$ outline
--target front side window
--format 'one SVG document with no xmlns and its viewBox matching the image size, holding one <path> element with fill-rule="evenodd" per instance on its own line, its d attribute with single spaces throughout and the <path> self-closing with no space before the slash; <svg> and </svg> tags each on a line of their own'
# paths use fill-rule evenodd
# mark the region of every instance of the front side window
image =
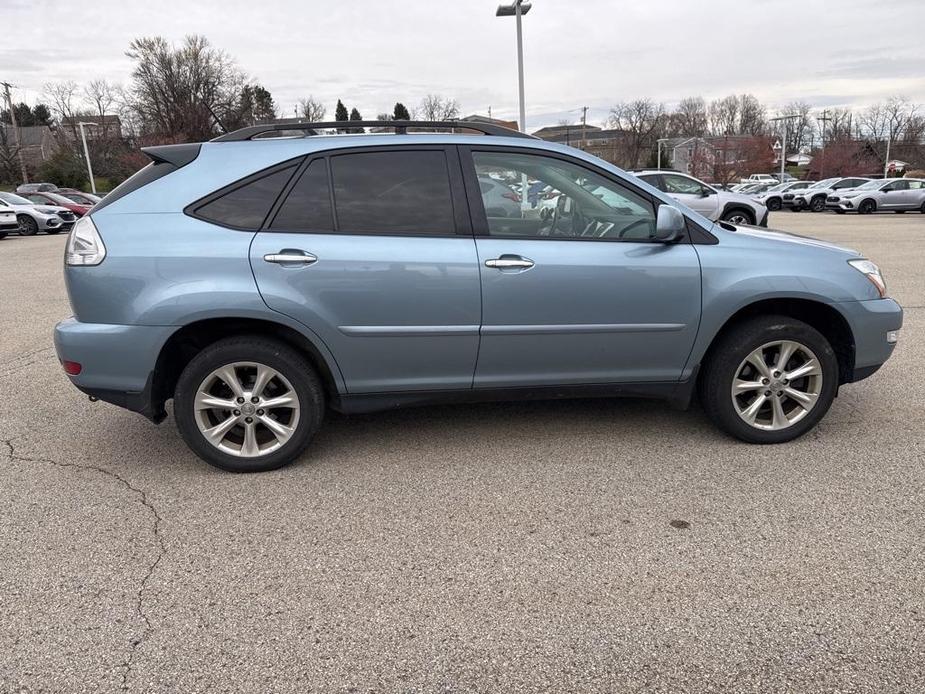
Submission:
<svg viewBox="0 0 925 694">
<path fill-rule="evenodd" d="M 925 181 L 919 180 L 909 180 L 905 183 L 907 183 L 907 189 L 914 190 L 922 190 L 925 186 Z"/>
<path fill-rule="evenodd" d="M 885 187 L 885 190 L 894 191 L 899 191 L 908 190 L 909 186 L 907 181 L 901 181 L 897 181 Z"/>
<path fill-rule="evenodd" d="M 686 194 L 701 195 L 704 189 L 701 183 L 693 179 L 682 176 L 667 174 L 663 174 L 666 192 L 674 194 Z"/>
<path fill-rule="evenodd" d="M 334 201 L 339 233 L 411 235 L 455 235 L 455 224 L 446 154 L 441 150 L 408 150 L 404 151 L 370 152 L 338 155 L 331 158 Z"/>
<path fill-rule="evenodd" d="M 571 238 L 646 241 L 655 234 L 655 207 L 646 197 L 579 165 L 556 158 L 531 154 L 485 151 L 472 153 L 475 169 L 480 182 L 490 181 L 492 185 L 488 192 L 480 185 L 483 206 L 487 219 L 489 235 L 534 238 Z M 519 192 L 527 191 L 526 200 Z"/>
<path fill-rule="evenodd" d="M 269 213 L 271 208 L 296 169 L 296 163 L 248 180 L 217 197 L 195 208 L 195 213 L 197 217 L 223 225 L 241 229 L 259 229 Z"/>
</svg>

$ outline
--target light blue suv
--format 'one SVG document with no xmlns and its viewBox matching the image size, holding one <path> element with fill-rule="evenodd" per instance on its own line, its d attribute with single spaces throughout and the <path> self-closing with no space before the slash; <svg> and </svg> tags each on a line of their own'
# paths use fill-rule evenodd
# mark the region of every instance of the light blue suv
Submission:
<svg viewBox="0 0 925 694">
<path fill-rule="evenodd" d="M 805 238 L 709 221 L 650 185 L 588 154 L 491 125 L 465 122 L 350 123 L 352 128 L 393 127 L 396 133 L 323 135 L 339 123 L 253 126 L 204 143 L 147 148 L 152 163 L 109 195 L 73 228 L 66 247 L 65 276 L 74 316 L 55 327 L 57 354 L 75 386 L 89 395 L 163 421 L 170 398 L 180 432 L 194 452 L 211 464 L 233 472 L 275 469 L 299 457 L 320 427 L 327 407 L 350 413 L 432 403 L 586 396 L 655 396 L 685 408 L 696 391 L 708 415 L 727 433 L 751 443 L 780 443 L 804 434 L 824 416 L 841 386 L 870 376 L 891 356 L 902 321 L 902 309 L 888 297 L 879 268 L 855 252 Z M 515 190 L 551 189 L 554 209 L 542 209 L 514 194 L 520 208 L 496 217 L 483 201 L 483 181 Z M 279 137 L 297 127 L 304 137 Z"/>
</svg>

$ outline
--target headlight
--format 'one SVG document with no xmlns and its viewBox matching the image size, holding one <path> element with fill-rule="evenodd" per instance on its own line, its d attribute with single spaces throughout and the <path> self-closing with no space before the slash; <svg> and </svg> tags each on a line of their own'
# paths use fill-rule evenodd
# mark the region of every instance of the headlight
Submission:
<svg viewBox="0 0 925 694">
<path fill-rule="evenodd" d="M 885 298 L 887 291 L 884 279 L 878 265 L 867 259 L 854 259 L 848 261 L 849 265 L 865 275 L 877 289 L 881 298 Z"/>
<path fill-rule="evenodd" d="M 106 255 L 106 250 L 102 240 L 94 224 L 89 216 L 85 216 L 76 222 L 69 234 L 65 254 L 65 264 L 72 266 L 90 266 L 99 265 L 104 259 Z"/>
</svg>

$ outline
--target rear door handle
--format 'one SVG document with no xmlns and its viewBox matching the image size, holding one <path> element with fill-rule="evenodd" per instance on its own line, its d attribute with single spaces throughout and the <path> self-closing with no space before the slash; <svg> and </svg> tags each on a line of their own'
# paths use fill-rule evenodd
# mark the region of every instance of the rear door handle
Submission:
<svg viewBox="0 0 925 694">
<path fill-rule="evenodd" d="M 295 264 L 308 265 L 317 262 L 318 258 L 312 254 L 300 251 L 285 250 L 275 254 L 267 254 L 263 256 L 264 262 L 279 264 Z"/>
<path fill-rule="evenodd" d="M 485 261 L 485 266 L 498 269 L 528 269 L 534 267 L 535 263 L 531 260 L 518 255 L 510 255 L 506 254 L 494 259 L 489 259 Z"/>
</svg>

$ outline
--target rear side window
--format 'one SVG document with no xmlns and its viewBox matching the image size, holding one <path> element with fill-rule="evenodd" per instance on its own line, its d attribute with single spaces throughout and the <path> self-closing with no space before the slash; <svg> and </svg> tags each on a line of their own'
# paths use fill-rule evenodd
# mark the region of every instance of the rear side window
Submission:
<svg viewBox="0 0 925 694">
<path fill-rule="evenodd" d="M 410 235 L 455 235 L 455 226 L 447 162 L 443 150 L 371 152 L 339 155 L 331 158 L 334 201 L 339 233 L 358 233 Z"/>
<path fill-rule="evenodd" d="M 233 228 L 257 230 L 263 223 L 271 208 L 295 170 L 297 165 L 294 163 L 254 178 L 250 178 L 243 183 L 196 207 L 195 214 L 199 218 Z"/>
<path fill-rule="evenodd" d="M 330 232 L 334 229 L 329 185 L 326 162 L 322 159 L 317 159 L 310 164 L 300 176 L 276 214 L 269 228 L 275 230 L 321 231 Z"/>
</svg>

